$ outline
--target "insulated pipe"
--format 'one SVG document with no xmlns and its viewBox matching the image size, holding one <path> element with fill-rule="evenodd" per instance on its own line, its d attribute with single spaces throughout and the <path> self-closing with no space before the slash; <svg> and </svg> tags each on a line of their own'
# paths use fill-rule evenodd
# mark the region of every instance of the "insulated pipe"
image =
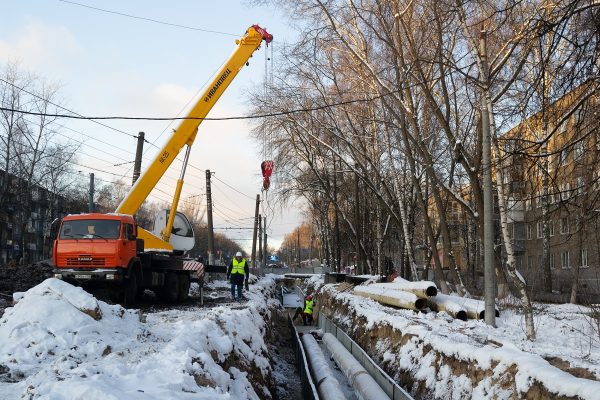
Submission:
<svg viewBox="0 0 600 400">
<path fill-rule="evenodd" d="M 435 283 L 428 281 L 408 281 L 401 278 L 396 278 L 393 282 L 389 283 L 375 283 L 371 285 L 371 286 L 396 290 L 400 290 L 412 293 L 421 298 L 427 299 L 428 297 L 437 295 L 438 291 Z"/>
<path fill-rule="evenodd" d="M 385 304 L 408 309 L 416 310 L 420 310 L 427 305 L 427 300 L 417 297 L 415 294 L 399 290 L 376 287 L 373 285 L 368 285 L 366 286 L 356 286 L 354 289 L 354 294 L 363 297 L 370 298 Z"/>
<path fill-rule="evenodd" d="M 444 311 L 446 312 L 455 318 L 465 321 L 467 320 L 467 313 L 465 309 L 454 301 L 453 296 L 449 296 L 441 294 L 437 294 L 439 295 L 429 298 L 430 307 L 436 311 Z"/>
<path fill-rule="evenodd" d="M 308 359 L 314 382 L 320 397 L 325 400 L 346 400 L 346 399 L 325 358 L 321 349 L 315 339 L 311 334 L 304 334 L 301 339 L 306 354 Z"/>
<path fill-rule="evenodd" d="M 336 362 L 348 379 L 351 385 L 363 399 L 373 399 L 380 400 L 390 399 L 389 397 L 377 383 L 368 373 L 366 370 L 352 355 L 331 333 L 324 333 L 323 340 Z"/>
<path fill-rule="evenodd" d="M 463 308 L 466 312 L 468 318 L 475 319 L 484 319 L 485 315 L 485 302 L 479 300 L 461 297 L 448 295 L 442 295 L 447 299 L 454 302 Z M 498 317 L 500 316 L 499 310 L 496 307 L 495 312 L 495 316 Z"/>
</svg>

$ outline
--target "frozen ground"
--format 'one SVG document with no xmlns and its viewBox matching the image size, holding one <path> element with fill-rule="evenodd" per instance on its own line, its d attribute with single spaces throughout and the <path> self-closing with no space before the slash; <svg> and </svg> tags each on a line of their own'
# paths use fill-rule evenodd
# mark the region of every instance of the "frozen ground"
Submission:
<svg viewBox="0 0 600 400">
<path fill-rule="evenodd" d="M 265 320 L 270 318 L 270 309 L 278 306 L 271 296 L 274 285 L 273 278 L 264 278 L 252 286 L 246 302 L 201 308 L 197 306 L 142 313 L 102 302 L 82 290 L 56 279 L 49 279 L 26 292 L 14 307 L 8 308 L 0 320 L 0 399 L 30 398 L 59 400 L 76 398 L 95 399 L 164 399 L 168 398 L 219 399 L 244 399 L 269 398 L 272 384 L 272 373 L 266 340 L 268 327 Z M 215 283 L 216 287 L 227 288 L 226 284 Z"/>
<path fill-rule="evenodd" d="M 484 379 L 475 386 L 462 376 L 452 376 L 450 368 L 432 365 L 433 359 L 422 359 L 424 346 L 429 346 L 437 352 L 475 365 L 482 369 L 492 368 L 495 374 L 501 374 L 507 371 L 512 365 L 516 366 L 515 387 L 521 393 L 525 393 L 536 381 L 543 384 L 551 393 L 588 399 L 600 399 L 600 337 L 596 320 L 590 316 L 590 308 L 574 305 L 554 305 L 536 304 L 535 320 L 538 338 L 534 341 L 526 341 L 523 317 L 514 307 L 506 306 L 501 309 L 501 315 L 497 320 L 497 328 L 490 327 L 482 321 L 473 320 L 463 321 L 454 319 L 445 313 L 419 313 L 387 307 L 374 301 L 334 290 L 334 285 L 324 285 L 324 290 L 366 319 L 368 328 L 376 325 L 389 326 L 404 334 L 414 335 L 403 345 L 400 352 L 390 351 L 391 342 L 381 337 L 376 345 L 379 358 L 397 370 L 411 371 L 411 375 L 424 382 L 436 398 L 503 398 L 511 393 L 494 389 L 490 380 Z M 337 315 L 337 321 L 349 327 L 353 326 L 349 315 Z"/>
</svg>

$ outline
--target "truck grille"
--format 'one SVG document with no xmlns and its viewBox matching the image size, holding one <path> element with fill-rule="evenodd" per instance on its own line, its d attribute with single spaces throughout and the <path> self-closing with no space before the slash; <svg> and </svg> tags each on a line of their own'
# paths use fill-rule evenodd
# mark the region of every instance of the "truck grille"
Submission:
<svg viewBox="0 0 600 400">
<path fill-rule="evenodd" d="M 70 257 L 66 259 L 66 266 L 105 266 L 105 258 L 92 257 L 84 256 L 80 256 L 78 257 Z"/>
</svg>

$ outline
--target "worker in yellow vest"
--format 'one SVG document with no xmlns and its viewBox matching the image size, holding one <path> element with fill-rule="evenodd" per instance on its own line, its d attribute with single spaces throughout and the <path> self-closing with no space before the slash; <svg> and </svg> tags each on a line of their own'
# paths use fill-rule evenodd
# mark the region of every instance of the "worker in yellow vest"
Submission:
<svg viewBox="0 0 600 400">
<path fill-rule="evenodd" d="M 304 306 L 302 316 L 303 322 L 306 327 L 307 323 L 308 325 L 312 325 L 313 323 L 313 310 L 316 304 L 311 295 L 307 295 L 304 302 Z"/>
<path fill-rule="evenodd" d="M 229 265 L 227 273 L 227 279 L 229 279 L 231 284 L 231 295 L 234 300 L 243 300 L 242 291 L 243 290 L 242 286 L 245 281 L 246 290 L 250 289 L 248 286 L 249 270 L 248 263 L 243 257 L 241 252 L 237 252 L 236 255 Z M 237 288 L 237 298 L 236 295 L 236 286 Z"/>
</svg>

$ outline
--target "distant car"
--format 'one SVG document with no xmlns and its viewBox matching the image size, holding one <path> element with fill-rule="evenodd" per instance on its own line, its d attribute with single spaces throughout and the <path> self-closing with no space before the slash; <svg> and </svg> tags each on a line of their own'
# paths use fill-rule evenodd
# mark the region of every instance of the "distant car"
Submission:
<svg viewBox="0 0 600 400">
<path fill-rule="evenodd" d="M 272 268 L 270 269 L 277 268 L 285 268 L 281 265 L 277 264 L 272 263 L 274 264 L 269 264 L 268 263 L 267 268 Z"/>
</svg>

